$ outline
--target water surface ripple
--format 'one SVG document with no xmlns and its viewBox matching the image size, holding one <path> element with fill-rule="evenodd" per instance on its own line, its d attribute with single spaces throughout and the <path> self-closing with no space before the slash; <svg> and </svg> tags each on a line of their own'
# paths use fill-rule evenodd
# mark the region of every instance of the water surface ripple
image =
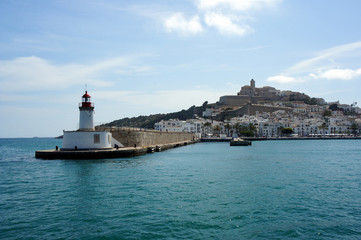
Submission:
<svg viewBox="0 0 361 240">
<path fill-rule="evenodd" d="M 254 142 L 251 147 L 231 147 L 226 143 L 202 143 L 132 158 L 96 160 L 39 160 L 34 158 L 34 150 L 39 149 L 48 149 L 61 144 L 61 140 L 51 139 L 0 139 L 0 239 L 361 239 L 361 140 L 272 141 Z"/>
</svg>

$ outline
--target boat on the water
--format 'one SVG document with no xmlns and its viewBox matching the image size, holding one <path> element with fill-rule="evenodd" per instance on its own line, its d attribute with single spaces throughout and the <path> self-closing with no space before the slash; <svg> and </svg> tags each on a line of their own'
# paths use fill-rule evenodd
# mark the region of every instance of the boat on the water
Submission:
<svg viewBox="0 0 361 240">
<path fill-rule="evenodd" d="M 242 139 L 240 138 L 233 138 L 230 142 L 230 146 L 249 146 L 253 143 L 251 141 Z"/>
</svg>

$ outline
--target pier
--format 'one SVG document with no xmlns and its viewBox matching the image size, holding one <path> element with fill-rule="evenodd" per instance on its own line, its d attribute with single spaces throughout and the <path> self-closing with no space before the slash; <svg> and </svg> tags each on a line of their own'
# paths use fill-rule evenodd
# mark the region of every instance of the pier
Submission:
<svg viewBox="0 0 361 240">
<path fill-rule="evenodd" d="M 172 148 L 183 146 L 190 144 L 196 143 L 198 141 L 181 141 L 183 142 L 178 142 L 166 144 L 162 144 L 149 146 L 133 147 L 118 148 L 98 149 L 66 150 L 61 150 L 57 149 L 51 150 L 39 150 L 34 153 L 36 158 L 53 160 L 51 159 L 96 159 L 117 158 L 121 158 L 141 155 L 149 153 L 152 153 L 156 151 L 163 151 Z"/>
</svg>

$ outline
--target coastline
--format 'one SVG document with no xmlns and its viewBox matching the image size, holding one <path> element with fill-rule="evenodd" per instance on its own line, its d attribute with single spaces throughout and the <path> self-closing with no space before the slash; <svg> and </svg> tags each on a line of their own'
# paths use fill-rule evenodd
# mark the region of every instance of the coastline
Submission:
<svg viewBox="0 0 361 240">
<path fill-rule="evenodd" d="M 338 137 L 326 136 L 324 137 L 272 137 L 268 138 L 264 137 L 241 137 L 242 139 L 252 141 L 260 141 L 279 140 L 360 140 L 361 136 L 343 137 Z M 230 137 L 226 137 L 228 138 L 202 138 L 201 137 L 200 142 L 231 142 L 229 141 L 233 138 Z"/>
</svg>

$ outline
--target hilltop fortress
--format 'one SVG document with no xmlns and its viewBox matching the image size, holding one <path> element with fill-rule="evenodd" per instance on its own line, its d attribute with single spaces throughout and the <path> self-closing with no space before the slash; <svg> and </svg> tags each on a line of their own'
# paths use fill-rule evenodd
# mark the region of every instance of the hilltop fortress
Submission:
<svg viewBox="0 0 361 240">
<path fill-rule="evenodd" d="M 311 100 L 309 96 L 303 93 L 296 92 L 290 91 L 282 91 L 269 86 L 265 86 L 261 88 L 256 88 L 254 79 L 250 80 L 250 85 L 246 85 L 242 87 L 240 91 L 235 95 L 231 95 L 221 96 L 218 104 L 223 105 L 231 106 L 232 107 L 243 106 L 250 103 L 253 104 L 259 104 L 272 102 L 277 101 L 303 101 L 307 102 Z M 324 104 L 324 100 L 320 98 L 319 100 L 315 98 L 312 100 L 316 103 Z"/>
</svg>

